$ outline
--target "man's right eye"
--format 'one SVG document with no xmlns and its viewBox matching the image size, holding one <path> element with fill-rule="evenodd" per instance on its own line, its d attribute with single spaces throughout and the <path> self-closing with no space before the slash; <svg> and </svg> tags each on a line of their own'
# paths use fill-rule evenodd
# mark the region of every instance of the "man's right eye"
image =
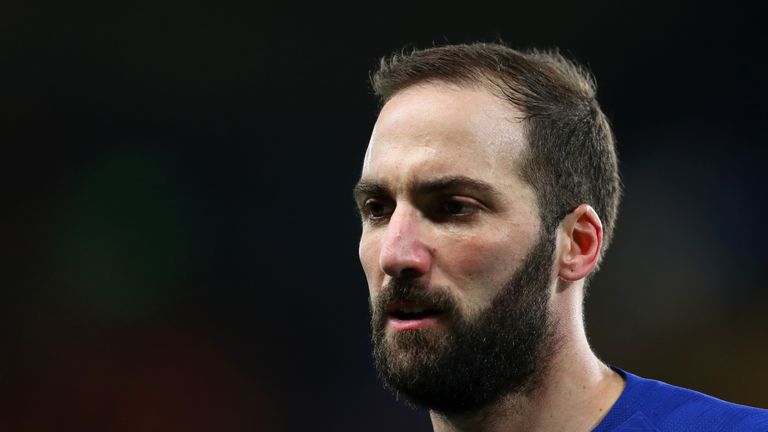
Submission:
<svg viewBox="0 0 768 432">
<path fill-rule="evenodd" d="M 393 211 L 393 206 L 382 199 L 371 198 L 366 200 L 362 208 L 363 217 L 371 221 L 380 221 L 387 218 Z"/>
</svg>

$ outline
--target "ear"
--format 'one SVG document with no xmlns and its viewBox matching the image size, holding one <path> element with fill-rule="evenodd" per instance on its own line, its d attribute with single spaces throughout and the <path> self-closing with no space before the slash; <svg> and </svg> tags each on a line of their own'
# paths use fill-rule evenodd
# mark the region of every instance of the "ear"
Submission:
<svg viewBox="0 0 768 432">
<path fill-rule="evenodd" d="M 581 204 L 572 212 L 564 218 L 559 227 L 559 239 L 561 246 L 558 258 L 558 278 L 572 282 L 585 278 L 594 270 L 599 260 L 602 242 L 603 232 L 602 224 L 595 210 L 587 204 Z"/>
</svg>

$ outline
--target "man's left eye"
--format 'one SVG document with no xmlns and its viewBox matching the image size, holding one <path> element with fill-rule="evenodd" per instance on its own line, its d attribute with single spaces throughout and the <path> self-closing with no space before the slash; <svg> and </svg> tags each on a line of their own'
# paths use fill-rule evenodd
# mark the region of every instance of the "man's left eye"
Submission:
<svg viewBox="0 0 768 432">
<path fill-rule="evenodd" d="M 445 201 L 441 205 L 442 209 L 444 213 L 449 215 L 456 216 L 467 216 L 472 214 L 477 211 L 477 207 L 470 203 L 460 200 L 453 199 Z"/>
</svg>

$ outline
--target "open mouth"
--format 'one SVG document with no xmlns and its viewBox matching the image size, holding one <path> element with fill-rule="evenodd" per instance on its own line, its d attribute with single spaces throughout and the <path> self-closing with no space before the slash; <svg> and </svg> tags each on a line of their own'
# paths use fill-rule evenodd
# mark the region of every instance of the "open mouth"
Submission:
<svg viewBox="0 0 768 432">
<path fill-rule="evenodd" d="M 425 306 L 406 305 L 398 304 L 387 309 L 387 313 L 389 325 L 396 331 L 411 330 L 422 328 L 426 326 L 434 324 L 441 315 L 443 315 L 443 311 L 438 309 Z"/>
</svg>

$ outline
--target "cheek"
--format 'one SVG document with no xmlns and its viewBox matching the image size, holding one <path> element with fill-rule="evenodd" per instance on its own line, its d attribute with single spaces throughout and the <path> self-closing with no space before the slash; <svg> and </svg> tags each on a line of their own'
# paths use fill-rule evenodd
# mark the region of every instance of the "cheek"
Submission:
<svg viewBox="0 0 768 432">
<path fill-rule="evenodd" d="M 458 290 L 472 305 L 485 306 L 503 286 L 519 267 L 523 259 L 527 244 L 521 239 L 514 239 L 507 236 L 496 237 L 475 237 L 463 240 L 452 245 L 445 245 L 442 255 L 438 250 L 438 255 L 442 256 L 443 268 L 449 278 L 454 281 Z"/>
<path fill-rule="evenodd" d="M 468 278 L 480 280 L 481 279 L 497 279 L 496 274 L 501 274 L 508 273 L 513 270 L 516 265 L 518 258 L 514 250 L 510 248 L 508 242 L 491 242 L 480 240 L 474 240 L 463 242 L 451 261 L 454 262 L 458 270 Z"/>
</svg>

